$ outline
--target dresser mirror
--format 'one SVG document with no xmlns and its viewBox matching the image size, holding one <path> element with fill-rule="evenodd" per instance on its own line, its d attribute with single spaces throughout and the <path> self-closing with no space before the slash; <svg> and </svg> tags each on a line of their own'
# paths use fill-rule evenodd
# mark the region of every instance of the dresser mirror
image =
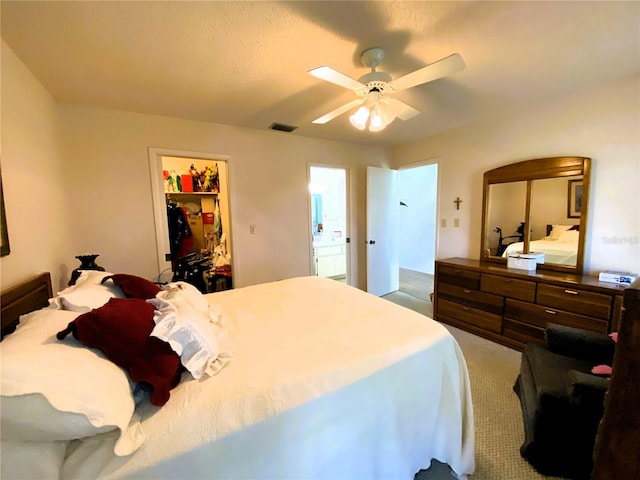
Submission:
<svg viewBox="0 0 640 480">
<path fill-rule="evenodd" d="M 481 257 L 484 262 L 506 263 L 509 253 L 544 253 L 544 263 L 536 265 L 538 269 L 583 273 L 584 248 L 587 231 L 588 207 L 590 176 L 590 159 L 585 157 L 553 157 L 529 160 L 508 165 L 485 172 L 484 177 Z"/>
</svg>

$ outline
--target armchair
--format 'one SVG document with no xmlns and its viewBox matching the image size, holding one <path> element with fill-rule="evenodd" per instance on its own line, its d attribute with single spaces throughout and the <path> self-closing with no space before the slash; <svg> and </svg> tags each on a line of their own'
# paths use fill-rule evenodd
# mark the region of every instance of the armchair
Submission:
<svg viewBox="0 0 640 480">
<path fill-rule="evenodd" d="M 593 454 L 596 434 L 604 408 L 604 398 L 610 379 L 591 374 L 591 369 L 598 364 L 612 365 L 615 343 L 608 335 L 556 324 L 548 324 L 545 331 L 546 345 L 531 343 L 527 344 L 522 355 L 521 370 L 513 388 L 520 400 L 524 424 L 524 442 L 520 449 L 521 455 L 542 474 L 567 477 L 574 479 L 590 479 L 593 463 Z"/>
</svg>

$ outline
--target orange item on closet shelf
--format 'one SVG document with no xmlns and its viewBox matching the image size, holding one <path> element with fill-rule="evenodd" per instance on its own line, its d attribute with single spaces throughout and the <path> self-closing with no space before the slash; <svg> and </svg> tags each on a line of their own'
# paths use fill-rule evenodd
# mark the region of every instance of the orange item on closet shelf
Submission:
<svg viewBox="0 0 640 480">
<path fill-rule="evenodd" d="M 181 180 L 182 192 L 193 192 L 193 179 L 192 175 L 190 175 L 184 174 L 186 175 L 181 175 Z"/>
<path fill-rule="evenodd" d="M 213 225 L 214 223 L 214 213 L 207 212 L 203 212 L 202 215 L 203 220 L 203 224 L 209 224 Z"/>
</svg>

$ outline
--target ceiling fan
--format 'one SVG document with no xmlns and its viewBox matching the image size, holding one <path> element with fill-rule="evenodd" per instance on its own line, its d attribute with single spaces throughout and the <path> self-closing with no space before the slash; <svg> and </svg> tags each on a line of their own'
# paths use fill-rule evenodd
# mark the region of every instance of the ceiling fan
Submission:
<svg viewBox="0 0 640 480">
<path fill-rule="evenodd" d="M 324 124 L 355 107 L 360 106 L 356 112 L 350 116 L 350 122 L 357 128 L 361 130 L 367 128 L 373 132 L 382 130 L 396 118 L 407 120 L 420 113 L 417 109 L 391 96 L 393 93 L 441 78 L 466 68 L 461 55 L 453 54 L 392 81 L 391 74 L 376 71 L 376 67 L 381 63 L 385 55 L 383 49 L 376 47 L 363 51 L 361 55 L 361 62 L 372 70 L 356 80 L 328 66 L 321 66 L 308 71 L 312 76 L 349 89 L 355 92 L 358 98 L 314 120 L 313 124 Z"/>
</svg>

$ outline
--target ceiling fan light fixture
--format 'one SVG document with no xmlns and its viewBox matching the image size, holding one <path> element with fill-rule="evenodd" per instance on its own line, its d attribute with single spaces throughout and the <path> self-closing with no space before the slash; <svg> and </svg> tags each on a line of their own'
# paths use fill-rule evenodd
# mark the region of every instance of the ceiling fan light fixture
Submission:
<svg viewBox="0 0 640 480">
<path fill-rule="evenodd" d="M 380 96 L 378 92 L 370 92 L 366 104 L 360 106 L 349 118 L 350 123 L 359 130 L 363 130 L 367 129 L 371 132 L 378 132 L 384 130 L 396 117 L 388 112 L 387 106 L 380 102 Z"/>
<path fill-rule="evenodd" d="M 349 118 L 350 123 L 356 128 L 360 130 L 364 130 L 367 126 L 371 113 L 368 106 L 362 104 Z"/>
<path fill-rule="evenodd" d="M 377 132 L 382 130 L 386 127 L 387 123 L 386 123 L 384 118 L 379 110 L 381 110 L 375 106 L 370 116 L 369 127 L 369 131 L 373 132 Z"/>
<path fill-rule="evenodd" d="M 369 131 L 374 132 L 380 131 L 384 129 L 395 120 L 395 116 L 389 114 L 386 106 L 381 103 L 377 103 L 372 107 L 371 114 L 369 120 Z"/>
<path fill-rule="evenodd" d="M 351 90 L 359 97 L 364 97 L 364 101 L 360 98 L 355 99 L 314 120 L 313 124 L 324 124 L 356 107 L 359 109 L 348 118 L 354 127 L 360 130 L 364 130 L 368 127 L 369 131 L 374 132 L 381 131 L 397 117 L 405 121 L 410 119 L 421 112 L 393 96 L 397 92 L 450 75 L 465 68 L 465 62 L 459 54 L 453 54 L 393 80 L 389 73 L 376 71 L 376 67 L 380 64 L 384 57 L 383 49 L 376 47 L 362 51 L 361 62 L 372 70 L 356 80 L 328 66 L 318 67 L 308 71 L 312 76 Z"/>
</svg>

